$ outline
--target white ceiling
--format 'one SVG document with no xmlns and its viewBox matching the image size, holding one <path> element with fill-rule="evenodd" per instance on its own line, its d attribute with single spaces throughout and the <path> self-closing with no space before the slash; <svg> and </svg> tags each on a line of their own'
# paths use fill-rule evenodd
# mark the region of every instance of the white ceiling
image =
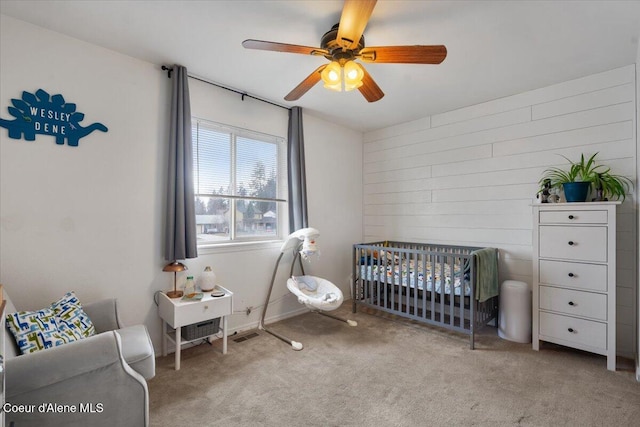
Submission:
<svg viewBox="0 0 640 427">
<path fill-rule="evenodd" d="M 192 74 L 286 106 L 298 105 L 317 115 L 358 130 L 368 131 L 467 106 L 634 63 L 637 59 L 640 30 L 640 1 L 378 1 L 364 34 L 367 46 L 430 44 L 445 44 L 448 50 L 448 57 L 439 65 L 389 64 L 365 64 L 367 70 L 386 94 L 382 100 L 369 104 L 357 91 L 338 93 L 324 89 L 320 83 L 295 103 L 288 103 L 282 98 L 326 59 L 318 57 L 243 49 L 240 42 L 249 38 L 318 47 L 321 36 L 339 21 L 343 1 L 104 1 L 100 0 L 68 1 L 18 1 L 0 0 L 0 13 L 7 15 L 156 64 L 183 64 Z"/>
</svg>

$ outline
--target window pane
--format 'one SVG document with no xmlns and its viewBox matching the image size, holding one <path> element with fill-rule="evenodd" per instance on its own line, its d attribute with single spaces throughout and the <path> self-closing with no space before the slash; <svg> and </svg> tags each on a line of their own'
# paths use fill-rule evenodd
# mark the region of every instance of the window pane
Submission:
<svg viewBox="0 0 640 427">
<path fill-rule="evenodd" d="M 281 205 L 285 196 L 281 193 L 286 190 L 286 152 L 285 141 L 281 138 L 206 121 L 195 118 L 193 129 L 194 184 L 198 244 L 203 245 L 228 241 L 248 241 L 280 239 L 278 221 L 284 218 L 278 212 L 286 212 Z"/>
<path fill-rule="evenodd" d="M 195 205 L 196 217 L 197 239 L 199 244 L 203 244 L 230 240 L 229 225 L 230 217 L 229 213 L 230 199 L 213 197 L 196 197 Z"/>
<path fill-rule="evenodd" d="M 194 132 L 194 142 L 193 146 L 194 154 L 194 182 L 196 194 L 221 194 L 228 195 L 231 188 L 231 134 L 208 128 L 200 123 L 197 123 L 198 128 Z"/>
<path fill-rule="evenodd" d="M 245 238 L 262 237 L 275 238 L 277 235 L 277 228 L 278 220 L 277 215 L 276 202 L 259 202 L 252 200 L 247 200 L 241 199 L 236 201 L 236 234 L 238 238 Z M 260 203 L 273 204 L 273 209 L 268 209 L 263 213 L 258 206 Z"/>
<path fill-rule="evenodd" d="M 236 142 L 237 152 L 236 157 L 237 195 L 264 198 L 277 198 L 277 176 L 278 172 L 277 167 L 277 144 L 243 137 L 237 137 Z M 267 208 L 266 204 L 257 206 L 261 213 L 265 213 Z"/>
</svg>

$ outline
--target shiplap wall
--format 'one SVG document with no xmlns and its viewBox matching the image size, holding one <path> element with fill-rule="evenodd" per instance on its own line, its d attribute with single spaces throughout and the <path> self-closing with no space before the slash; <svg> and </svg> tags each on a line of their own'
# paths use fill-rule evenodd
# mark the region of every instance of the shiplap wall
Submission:
<svg viewBox="0 0 640 427">
<path fill-rule="evenodd" d="M 636 107 L 635 66 L 631 65 L 521 94 L 432 116 L 365 134 L 363 174 L 364 230 L 365 241 L 388 239 L 422 242 L 496 247 L 500 249 L 500 280 L 513 279 L 532 283 L 532 204 L 538 189 L 538 181 L 547 167 L 568 164 L 560 155 L 573 159 L 599 152 L 597 158 L 618 173 L 635 181 L 636 171 L 635 111 Z M 635 354 L 637 213 L 637 198 L 632 193 L 618 209 L 618 296 L 617 307 L 618 353 L 630 357 Z"/>
</svg>

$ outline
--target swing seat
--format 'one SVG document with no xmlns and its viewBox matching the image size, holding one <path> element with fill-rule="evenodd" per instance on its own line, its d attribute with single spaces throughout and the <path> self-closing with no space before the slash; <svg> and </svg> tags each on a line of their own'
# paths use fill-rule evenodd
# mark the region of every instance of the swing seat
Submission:
<svg viewBox="0 0 640 427">
<path fill-rule="evenodd" d="M 304 305 L 313 310 L 331 311 L 340 307 L 344 298 L 341 290 L 331 282 L 325 279 L 313 276 L 293 276 L 287 280 L 287 287 L 293 294 L 297 296 L 299 302 Z"/>
</svg>

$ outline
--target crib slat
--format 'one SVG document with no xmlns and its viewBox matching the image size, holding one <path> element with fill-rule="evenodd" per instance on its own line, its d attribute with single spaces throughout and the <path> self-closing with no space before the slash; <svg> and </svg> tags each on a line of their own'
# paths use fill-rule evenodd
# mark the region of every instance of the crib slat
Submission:
<svg viewBox="0 0 640 427">
<path fill-rule="evenodd" d="M 352 299 L 352 313 L 356 313 L 356 305 L 357 293 L 356 291 L 357 287 L 357 283 L 359 279 L 356 273 L 357 266 L 360 265 L 360 259 L 358 256 L 361 250 L 354 246 L 352 252 L 353 257 L 352 262 L 352 277 L 351 275 L 352 281 L 351 285 Z"/>
<path fill-rule="evenodd" d="M 411 290 L 410 265 L 411 259 L 410 252 L 406 252 L 408 253 L 403 254 L 405 263 L 404 274 L 405 275 L 402 280 L 403 286 L 405 282 L 407 287 L 405 287 L 406 293 L 406 308 L 405 310 L 407 314 L 411 314 Z"/>
<path fill-rule="evenodd" d="M 418 254 L 412 246 L 412 252 L 410 252 L 411 264 L 414 267 L 409 269 L 414 273 L 410 278 L 411 286 L 413 295 L 412 307 L 412 311 L 414 316 L 418 316 L 419 312 L 418 299 L 419 295 L 418 280 Z"/>
<path fill-rule="evenodd" d="M 372 252 L 371 279 L 372 283 L 375 279 L 375 289 L 371 290 L 375 293 L 371 295 L 371 299 L 375 299 L 375 304 L 379 306 L 381 299 L 380 301 L 381 286 L 379 278 L 380 270 L 381 266 L 380 253 L 380 251 Z M 374 266 L 378 267 L 376 269 L 378 278 L 374 272 Z M 376 254 L 375 258 L 375 262 L 374 264 L 373 257 L 374 254 Z"/>
<path fill-rule="evenodd" d="M 455 311 L 456 313 L 455 306 L 455 283 L 453 280 L 450 286 L 449 301 L 449 308 L 450 310 L 449 323 L 451 326 L 455 326 Z M 450 272 L 448 277 L 443 270 L 443 275 L 446 283 L 446 278 L 453 275 L 453 266 L 454 258 L 451 256 L 447 257 L 448 265 L 452 266 Z"/>
<path fill-rule="evenodd" d="M 460 255 L 458 260 L 459 264 L 458 269 L 458 277 L 460 289 L 460 301 L 459 299 L 460 313 L 459 326 L 464 329 L 465 323 L 465 317 L 466 313 L 465 311 L 466 289 L 466 283 L 464 277 L 465 264 L 467 265 L 466 257 L 464 253 L 460 250 Z"/>
<path fill-rule="evenodd" d="M 446 291 L 445 284 L 443 279 L 444 267 L 443 257 L 442 255 L 438 257 L 439 261 L 440 269 L 440 277 L 439 275 L 440 281 L 440 322 L 445 323 L 445 295 L 446 297 L 445 289 Z"/>
<path fill-rule="evenodd" d="M 388 289 L 386 292 L 390 300 L 387 308 L 394 310 L 396 310 L 395 303 L 396 298 L 395 285 L 395 271 L 394 273 L 395 265 L 395 255 L 393 251 L 387 253 L 389 260 L 387 261 L 389 270 L 384 274 L 386 274 L 385 278 Z"/>
<path fill-rule="evenodd" d="M 430 272 L 429 272 L 431 287 L 431 314 L 430 318 L 434 323 L 436 320 L 435 315 L 436 309 L 435 311 L 436 294 L 437 296 L 436 289 L 436 282 L 435 275 L 436 261 L 435 257 L 432 253 L 430 256 Z"/>
<path fill-rule="evenodd" d="M 475 344 L 475 334 L 476 314 L 475 310 L 476 306 L 475 294 L 476 274 L 475 266 L 476 268 L 476 259 L 473 255 L 469 255 L 470 257 L 469 261 L 470 267 L 470 279 L 472 283 L 470 294 L 470 349 L 474 350 Z"/>
<path fill-rule="evenodd" d="M 420 257 L 420 265 L 422 273 L 422 291 L 420 300 L 422 307 L 422 317 L 425 318 L 427 317 L 427 259 L 423 253 Z"/>
</svg>

